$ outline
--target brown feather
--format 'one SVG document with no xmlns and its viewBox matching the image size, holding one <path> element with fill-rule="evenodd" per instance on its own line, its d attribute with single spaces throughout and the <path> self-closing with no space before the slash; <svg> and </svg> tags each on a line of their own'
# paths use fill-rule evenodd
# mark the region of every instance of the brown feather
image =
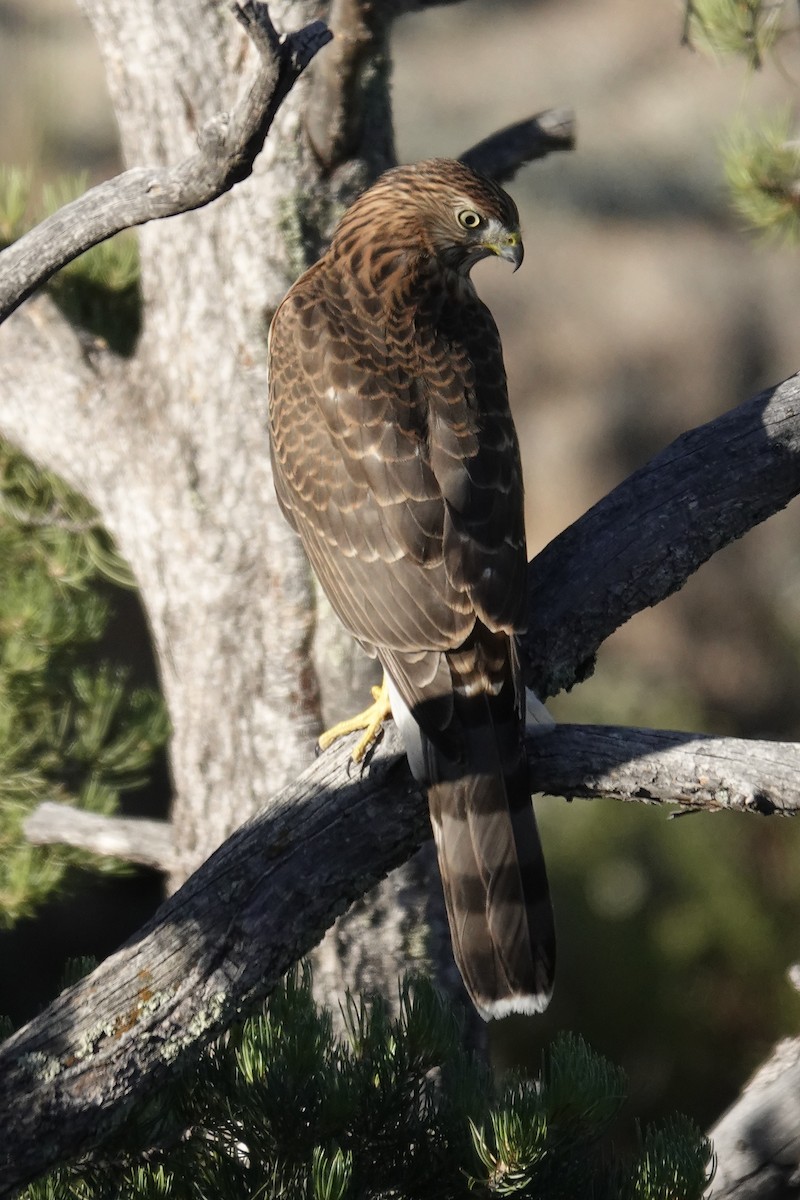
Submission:
<svg viewBox="0 0 800 1200">
<path fill-rule="evenodd" d="M 470 266 L 486 251 L 477 234 L 458 225 L 458 211 L 475 208 L 488 231 L 518 231 L 517 209 L 504 191 L 457 162 L 435 160 L 388 172 L 346 212 L 326 255 L 294 285 L 276 314 L 270 336 L 270 429 L 275 484 L 281 506 L 302 539 L 315 572 L 344 625 L 384 664 L 412 769 L 427 786 L 456 958 L 468 988 L 484 1016 L 500 1015 L 511 1007 L 541 1009 L 549 998 L 554 958 L 554 939 L 544 866 L 531 807 L 523 742 L 523 692 L 514 641 L 523 623 L 525 572 L 522 475 L 498 331 L 468 278 Z"/>
</svg>

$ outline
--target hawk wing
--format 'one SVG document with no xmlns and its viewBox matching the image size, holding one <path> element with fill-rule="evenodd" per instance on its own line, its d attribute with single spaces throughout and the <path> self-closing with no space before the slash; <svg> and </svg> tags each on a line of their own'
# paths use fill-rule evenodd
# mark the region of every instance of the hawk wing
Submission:
<svg viewBox="0 0 800 1200">
<path fill-rule="evenodd" d="M 271 333 L 271 440 L 276 489 L 283 511 L 301 536 L 313 567 L 341 621 L 370 652 L 393 657 L 400 677 L 394 680 L 410 708 L 428 698 L 417 693 L 412 670 L 401 669 L 405 656 L 460 647 L 480 621 L 488 630 L 512 632 L 522 627 L 525 569 L 522 481 L 517 442 L 508 408 L 500 342 L 492 317 L 476 296 L 465 314 L 444 303 L 435 322 L 420 338 L 420 326 L 409 328 L 407 341 L 386 342 L 379 326 L 372 330 L 352 312 L 326 272 L 324 260 L 297 283 L 276 314 Z"/>
<path fill-rule="evenodd" d="M 544 1008 L 552 986 L 554 938 L 546 875 L 531 805 L 523 738 L 522 687 L 513 634 L 521 628 L 525 589 L 523 495 L 518 446 L 508 406 L 500 340 L 493 320 L 466 279 L 459 280 L 457 296 L 432 278 L 424 292 L 430 303 L 382 320 L 377 297 L 362 296 L 360 312 L 351 305 L 344 276 L 347 267 L 326 257 L 298 281 L 276 314 L 271 333 L 270 423 L 276 490 L 283 510 L 300 535 L 317 576 L 342 622 L 385 667 L 392 703 L 414 774 L 426 785 L 456 960 L 475 1003 L 485 1017 Z"/>
</svg>

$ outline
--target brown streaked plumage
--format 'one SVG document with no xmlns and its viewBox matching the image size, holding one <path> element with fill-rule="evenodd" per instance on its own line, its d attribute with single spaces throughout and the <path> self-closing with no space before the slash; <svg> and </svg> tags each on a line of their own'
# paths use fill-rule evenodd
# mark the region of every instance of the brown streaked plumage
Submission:
<svg viewBox="0 0 800 1200">
<path fill-rule="evenodd" d="M 487 1017 L 544 1009 L 552 988 L 555 948 L 546 874 L 532 809 L 524 744 L 524 694 L 515 640 L 523 622 L 526 563 L 520 454 L 509 409 L 500 338 L 490 313 L 478 298 L 468 274 L 477 260 L 493 253 L 518 265 L 523 257 L 516 206 L 501 188 L 454 160 L 434 160 L 388 171 L 345 213 L 327 253 L 295 283 L 276 314 L 270 334 L 270 426 L 275 485 L 282 509 L 301 537 L 313 568 L 339 617 L 369 653 L 380 658 L 413 772 L 428 794 L 456 962 L 478 1010 Z"/>
</svg>

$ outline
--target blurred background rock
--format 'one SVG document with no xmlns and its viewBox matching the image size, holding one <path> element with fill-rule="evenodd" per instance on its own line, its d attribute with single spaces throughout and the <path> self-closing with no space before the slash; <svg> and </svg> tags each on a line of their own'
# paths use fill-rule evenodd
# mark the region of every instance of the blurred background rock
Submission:
<svg viewBox="0 0 800 1200">
<path fill-rule="evenodd" d="M 501 328 L 526 472 L 529 551 L 538 549 L 665 443 L 798 369 L 799 253 L 754 238 L 731 213 L 718 146 L 732 119 L 787 105 L 792 85 L 774 65 L 749 76 L 738 63 L 719 64 L 680 46 L 683 12 L 676 0 L 643 5 L 636 0 L 470 0 L 456 6 L 402 19 L 396 31 L 394 96 L 399 157 L 403 160 L 458 152 L 500 126 L 547 107 L 570 104 L 578 111 L 578 150 L 526 169 L 510 188 L 520 205 L 526 242 L 525 268 L 512 278 L 496 263 L 482 264 L 475 277 Z M 630 1075 L 634 1106 L 645 1118 L 678 1106 L 705 1126 L 725 1107 L 777 1035 L 797 1031 L 800 1001 L 785 980 L 786 967 L 798 957 L 800 832 L 790 822 L 720 814 L 666 821 L 663 811 L 601 802 L 570 805 L 551 800 L 539 804 L 557 909 L 561 956 L 556 998 L 544 1021 L 506 1024 L 497 1044 L 498 1060 L 537 1055 L 555 1028 L 575 1028 Z M 676 597 L 635 618 L 603 646 L 594 678 L 551 706 L 561 720 L 606 721 L 792 740 L 800 738 L 800 531 L 796 505 L 713 558 Z M 72 0 L 0 0 L 0 163 L 32 166 L 38 183 L 84 169 L 93 181 L 118 170 L 114 125 L 91 35 Z M 153 881 L 142 891 L 103 881 L 125 911 L 111 929 L 94 930 L 98 893 L 85 892 L 69 910 L 58 906 L 0 939 L 0 1007 L 20 1021 L 46 1000 L 66 953 L 106 953 L 155 901 Z"/>
</svg>

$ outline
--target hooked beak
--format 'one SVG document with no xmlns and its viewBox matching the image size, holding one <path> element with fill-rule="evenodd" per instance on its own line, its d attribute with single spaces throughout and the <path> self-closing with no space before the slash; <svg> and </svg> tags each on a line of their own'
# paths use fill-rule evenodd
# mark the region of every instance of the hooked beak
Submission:
<svg viewBox="0 0 800 1200">
<path fill-rule="evenodd" d="M 523 262 L 524 250 L 520 232 L 516 230 L 504 230 L 500 237 L 495 241 L 487 245 L 487 249 L 501 258 L 512 263 L 515 272 Z"/>
</svg>

